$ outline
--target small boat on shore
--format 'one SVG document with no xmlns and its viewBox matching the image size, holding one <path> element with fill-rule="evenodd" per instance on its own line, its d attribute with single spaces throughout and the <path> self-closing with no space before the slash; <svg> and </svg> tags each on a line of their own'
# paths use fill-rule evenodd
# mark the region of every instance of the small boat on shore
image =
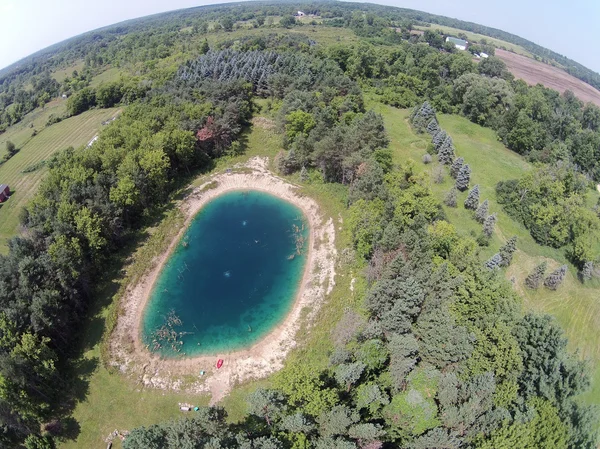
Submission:
<svg viewBox="0 0 600 449">
<path fill-rule="evenodd" d="M 217 369 L 220 369 L 222 366 L 224 362 L 223 359 L 218 359 L 217 363 L 216 364 Z"/>
</svg>

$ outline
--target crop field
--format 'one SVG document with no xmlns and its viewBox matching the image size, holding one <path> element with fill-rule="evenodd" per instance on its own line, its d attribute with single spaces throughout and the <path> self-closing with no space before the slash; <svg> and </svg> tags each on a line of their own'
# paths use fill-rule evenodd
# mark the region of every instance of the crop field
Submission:
<svg viewBox="0 0 600 449">
<path fill-rule="evenodd" d="M 433 30 L 440 29 L 443 33 L 457 36 L 459 32 L 465 34 L 467 37 L 467 41 L 472 42 L 476 41 L 479 42 L 484 39 L 498 48 L 504 48 L 508 50 L 530 58 L 534 56 L 531 53 L 521 46 L 498 39 L 483 35 L 447 26 L 440 25 L 432 23 L 430 27 L 414 26 L 415 29 L 423 30 L 423 31 L 428 29 Z"/>
<path fill-rule="evenodd" d="M 582 357 L 589 360 L 594 368 L 600 366 L 600 304 L 596 295 L 600 284 L 597 280 L 584 284 L 579 281 L 575 270 L 571 265 L 564 284 L 555 292 L 542 288 L 535 292 L 524 287 L 524 279 L 536 265 L 546 260 L 551 270 L 567 262 L 563 249 L 555 249 L 537 244 L 524 226 L 507 215 L 496 201 L 495 186 L 498 181 L 517 178 L 530 168 L 530 164 L 518 155 L 504 147 L 497 139 L 493 131 L 479 126 L 459 116 L 439 115 L 440 124 L 452 137 L 458 153 L 472 168 L 471 185 L 480 184 L 481 199 L 489 199 L 490 210 L 499 214 L 495 233 L 489 247 L 482 251 L 482 258 L 486 259 L 495 253 L 506 240 L 514 235 L 518 237 L 518 250 L 511 265 L 506 272 L 507 279 L 516 278 L 515 287 L 524 301 L 526 309 L 552 314 L 564 329 L 572 350 L 578 350 Z M 407 124 L 408 110 L 399 110 L 383 105 L 375 105 L 377 110 L 384 115 L 397 162 L 413 159 L 417 170 L 432 173 L 437 164 L 424 165 L 421 160 L 429 140 L 427 135 L 416 135 Z M 481 227 L 462 206 L 468 192 L 459 193 L 458 208 L 444 207 L 448 220 L 464 233 L 479 233 Z M 600 368 L 593 372 L 592 388 L 582 399 L 589 403 L 600 403 Z M 441 202 L 455 181 L 447 174 L 442 184 L 431 183 L 431 187 Z M 599 193 L 589 190 L 589 202 L 595 203 Z"/>
<path fill-rule="evenodd" d="M 0 183 L 8 184 L 12 192 L 11 198 L 0 206 L 0 251 L 5 252 L 7 240 L 16 234 L 18 229 L 20 211 L 34 194 L 47 169 L 41 168 L 29 173 L 23 173 L 23 170 L 49 158 L 53 153 L 71 146 L 75 147 L 86 144 L 100 130 L 102 122 L 114 116 L 117 109 L 108 109 L 88 111 L 78 116 L 70 118 L 46 128 L 39 130 L 36 136 L 26 141 L 21 145 L 19 130 L 8 130 L 6 138 L 15 137 L 15 142 L 20 151 L 0 167 Z M 36 118 L 34 114 L 31 118 L 36 124 L 45 122 L 44 117 L 49 111 L 45 111 Z M 27 131 L 31 134 L 31 128 L 25 127 Z"/>
<path fill-rule="evenodd" d="M 501 50 L 497 50 L 496 55 L 506 63 L 507 67 L 514 76 L 523 80 L 529 84 L 534 85 L 540 83 L 549 88 L 553 89 L 562 93 L 566 90 L 571 90 L 581 100 L 585 102 L 591 102 L 600 106 L 600 91 L 569 74 L 562 69 L 528 58 L 509 52 Z"/>
</svg>

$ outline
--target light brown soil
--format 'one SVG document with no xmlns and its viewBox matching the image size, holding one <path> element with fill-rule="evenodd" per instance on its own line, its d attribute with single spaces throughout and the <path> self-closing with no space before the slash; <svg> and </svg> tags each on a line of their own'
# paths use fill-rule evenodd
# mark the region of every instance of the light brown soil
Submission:
<svg viewBox="0 0 600 449">
<path fill-rule="evenodd" d="M 534 85 L 540 83 L 547 87 L 562 93 L 567 90 L 571 90 L 579 99 L 585 102 L 592 102 L 600 107 L 600 91 L 588 84 L 574 77 L 563 70 L 521 55 L 516 54 L 500 49 L 496 49 L 496 56 L 503 60 L 512 74 L 517 78 L 522 79 L 530 85 Z"/>
<path fill-rule="evenodd" d="M 296 344 L 295 335 L 303 321 L 310 324 L 326 295 L 330 293 L 335 283 L 335 260 L 337 256 L 334 242 L 335 232 L 333 219 L 324 220 L 315 201 L 298 193 L 298 188 L 275 176 L 266 169 L 266 159 L 254 158 L 243 167 L 243 173 L 224 173 L 213 176 L 189 195 L 179 206 L 186 216 L 186 223 L 168 249 L 156 262 L 155 266 L 135 285 L 130 286 L 121 302 L 121 313 L 111 340 L 111 363 L 121 371 L 135 377 L 144 387 L 211 393 L 211 403 L 215 403 L 224 397 L 236 383 L 266 376 L 282 367 L 284 358 Z M 146 303 L 163 266 L 178 243 L 187 226 L 202 206 L 215 197 L 229 191 L 246 189 L 259 190 L 276 195 L 294 204 L 302 210 L 309 221 L 310 235 L 305 271 L 294 306 L 282 323 L 263 339 L 248 349 L 228 353 L 186 358 L 162 359 L 148 350 L 141 340 L 141 321 Z M 224 359 L 223 367 L 217 370 L 215 364 L 218 359 Z M 207 373 L 203 376 L 198 375 L 201 370 Z"/>
</svg>

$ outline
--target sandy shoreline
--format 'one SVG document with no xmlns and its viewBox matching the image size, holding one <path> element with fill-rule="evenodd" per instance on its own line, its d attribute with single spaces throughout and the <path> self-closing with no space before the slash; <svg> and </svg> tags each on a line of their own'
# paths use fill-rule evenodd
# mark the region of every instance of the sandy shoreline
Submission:
<svg viewBox="0 0 600 449">
<path fill-rule="evenodd" d="M 159 257 L 151 270 L 135 285 L 129 286 L 120 304 L 121 312 L 110 342 L 112 364 L 122 372 L 135 376 L 144 386 L 158 388 L 210 393 L 212 404 L 226 395 L 235 383 L 250 379 L 264 377 L 282 367 L 285 357 L 296 344 L 295 336 L 302 323 L 311 322 L 325 296 L 329 294 L 334 284 L 336 251 L 334 243 L 335 231 L 331 217 L 325 222 L 315 201 L 298 194 L 298 188 L 275 176 L 266 169 L 266 160 L 254 157 L 244 166 L 246 173 L 223 173 L 214 175 L 185 198 L 180 207 L 186 218 L 185 224 L 164 253 Z M 213 198 L 229 191 L 251 189 L 269 193 L 289 202 L 301 209 L 309 222 L 310 236 L 303 277 L 291 310 L 279 325 L 262 339 L 249 348 L 237 351 L 215 355 L 184 358 L 162 359 L 145 348 L 141 338 L 141 323 L 144 309 L 160 271 L 176 247 L 189 224 L 201 208 Z M 216 370 L 215 363 L 219 357 L 226 361 L 221 369 Z M 216 183 L 216 187 L 203 190 L 210 183 Z M 201 369 L 208 373 L 202 377 L 198 376 Z M 306 308 L 306 321 L 302 318 Z"/>
</svg>

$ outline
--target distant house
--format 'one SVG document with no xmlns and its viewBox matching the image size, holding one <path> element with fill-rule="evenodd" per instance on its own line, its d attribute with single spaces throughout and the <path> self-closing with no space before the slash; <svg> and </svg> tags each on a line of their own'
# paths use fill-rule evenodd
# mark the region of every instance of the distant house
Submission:
<svg viewBox="0 0 600 449">
<path fill-rule="evenodd" d="M 481 58 L 488 58 L 489 56 L 489 55 L 483 52 L 481 52 L 480 55 Z"/>
<path fill-rule="evenodd" d="M 457 38 L 449 36 L 447 37 L 446 38 L 446 42 L 450 42 L 454 44 L 457 49 L 462 51 L 466 50 L 468 43 L 467 41 Z"/>
<path fill-rule="evenodd" d="M 299 17 L 301 17 L 305 16 L 305 13 L 302 11 L 297 11 L 297 14 L 295 14 Z"/>
<path fill-rule="evenodd" d="M 67 94 L 62 94 L 62 98 L 65 99 L 67 99 L 68 95 L 67 97 Z"/>
<path fill-rule="evenodd" d="M 10 190 L 9 186 L 5 184 L 1 184 L 0 187 L 0 202 L 3 202 L 7 200 L 10 196 Z"/>
</svg>

